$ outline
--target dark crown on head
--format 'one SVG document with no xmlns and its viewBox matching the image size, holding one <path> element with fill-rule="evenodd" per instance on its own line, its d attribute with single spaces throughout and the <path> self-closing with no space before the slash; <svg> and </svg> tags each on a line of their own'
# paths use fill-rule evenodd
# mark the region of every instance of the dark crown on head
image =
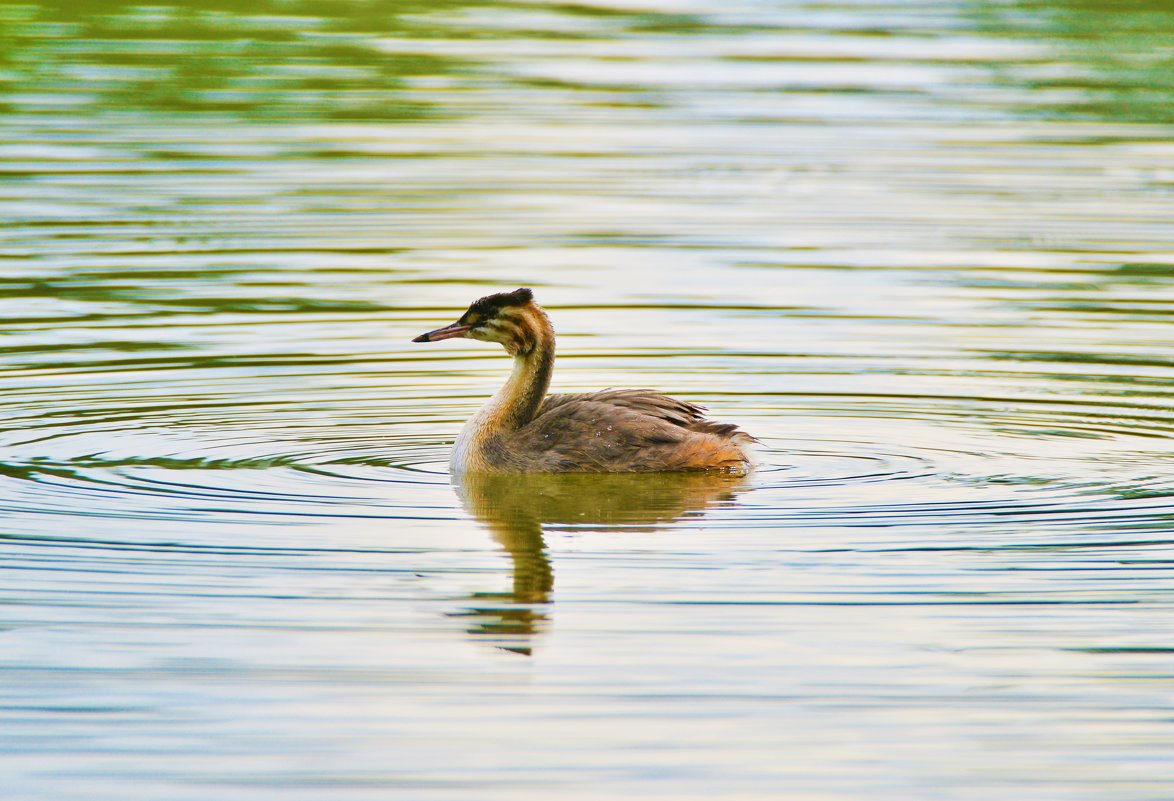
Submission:
<svg viewBox="0 0 1174 801">
<path fill-rule="evenodd" d="M 533 292 L 528 288 L 520 288 L 511 292 L 492 294 L 479 299 L 470 306 L 466 314 L 475 314 L 485 318 L 495 316 L 502 308 L 525 305 L 533 300 Z"/>
</svg>

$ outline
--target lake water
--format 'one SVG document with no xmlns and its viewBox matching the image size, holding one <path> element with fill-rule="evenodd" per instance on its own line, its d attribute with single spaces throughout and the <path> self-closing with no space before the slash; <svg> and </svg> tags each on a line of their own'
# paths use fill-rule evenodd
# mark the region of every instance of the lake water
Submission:
<svg viewBox="0 0 1174 801">
<path fill-rule="evenodd" d="M 846 0 L 832 3 L 687 0 L 345 3 L 307 0 L 161 5 L 32 2 L 0 7 L 0 510 L 0 795 L 5 801 L 697 799 L 1166 801 L 1174 792 L 1174 14 L 1167 0 Z M 649 386 L 701 403 L 762 439 L 761 467 L 749 476 L 554 477 L 450 483 L 446 459 L 457 430 L 510 369 L 500 349 L 470 341 L 415 345 L 410 337 L 449 322 L 478 295 L 529 285 L 560 331 L 556 391 Z"/>
</svg>

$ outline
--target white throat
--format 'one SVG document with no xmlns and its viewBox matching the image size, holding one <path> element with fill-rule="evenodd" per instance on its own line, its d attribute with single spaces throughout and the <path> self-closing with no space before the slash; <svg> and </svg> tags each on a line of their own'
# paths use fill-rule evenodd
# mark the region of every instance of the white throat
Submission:
<svg viewBox="0 0 1174 801">
<path fill-rule="evenodd" d="M 450 470 L 455 473 L 464 472 L 482 467 L 478 462 L 479 447 L 493 428 L 493 424 L 511 407 L 526 378 L 526 359 L 522 356 L 514 356 L 511 374 L 505 383 L 463 426 L 455 442 L 450 459 Z"/>
</svg>

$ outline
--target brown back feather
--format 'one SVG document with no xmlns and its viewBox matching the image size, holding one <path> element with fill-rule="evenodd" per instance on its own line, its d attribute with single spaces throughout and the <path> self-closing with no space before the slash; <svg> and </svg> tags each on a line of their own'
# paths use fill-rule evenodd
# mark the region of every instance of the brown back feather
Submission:
<svg viewBox="0 0 1174 801">
<path fill-rule="evenodd" d="M 511 438 L 520 453 L 539 453 L 540 470 L 598 470 L 609 472 L 652 470 L 741 469 L 749 463 L 741 446 L 754 440 L 734 425 L 705 420 L 703 407 L 675 399 L 647 389 L 610 389 L 591 393 L 550 395 L 543 401 L 535 417 Z"/>
</svg>

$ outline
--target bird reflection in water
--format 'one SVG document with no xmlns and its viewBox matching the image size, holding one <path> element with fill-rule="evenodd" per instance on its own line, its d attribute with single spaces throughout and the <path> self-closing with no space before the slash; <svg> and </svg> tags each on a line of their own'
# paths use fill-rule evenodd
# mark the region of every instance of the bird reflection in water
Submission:
<svg viewBox="0 0 1174 801">
<path fill-rule="evenodd" d="M 472 604 L 459 614 L 474 619 L 468 632 L 510 652 L 531 655 L 533 635 L 542 629 L 547 619 L 554 583 L 554 573 L 543 537 L 544 526 L 584 531 L 647 531 L 689 517 L 702 515 L 708 509 L 731 501 L 745 487 L 746 477 L 728 473 L 696 472 L 640 474 L 527 474 L 513 475 L 469 473 L 452 477 L 455 488 L 466 510 L 487 528 L 512 559 L 513 582 L 511 591 L 473 594 Z"/>
</svg>

